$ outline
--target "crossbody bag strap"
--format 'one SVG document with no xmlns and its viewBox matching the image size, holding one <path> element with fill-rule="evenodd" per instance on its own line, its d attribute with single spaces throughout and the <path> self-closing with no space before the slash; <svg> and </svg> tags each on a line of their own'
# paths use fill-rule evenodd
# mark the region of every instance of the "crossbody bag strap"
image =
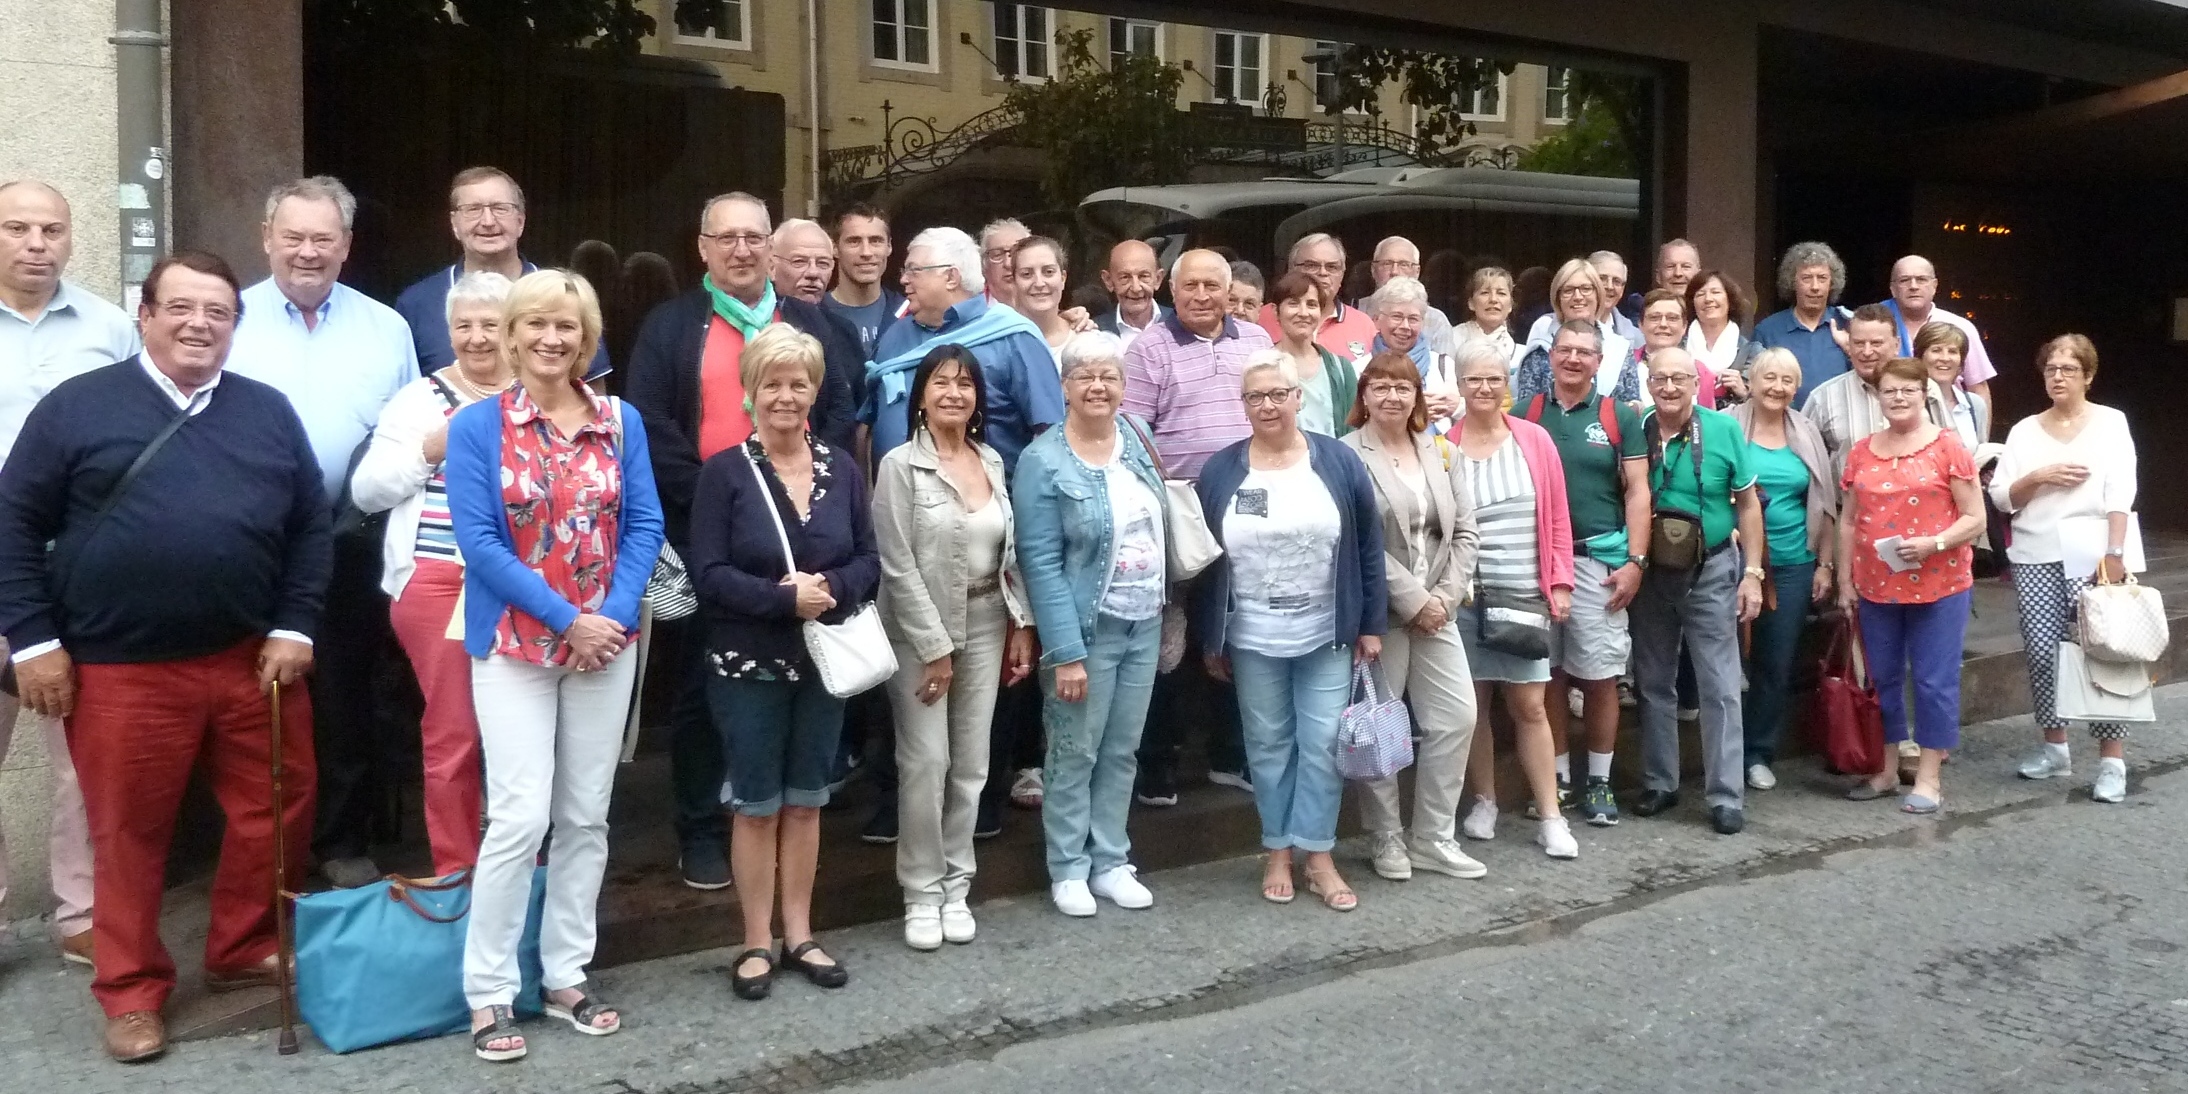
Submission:
<svg viewBox="0 0 2188 1094">
<path fill-rule="evenodd" d="M 747 454 L 748 465 L 761 494 L 761 498 L 773 521 L 785 559 L 786 575 L 797 572 L 797 567 L 781 514 L 770 489 L 757 463 Z"/>
<path fill-rule="evenodd" d="M 186 408 L 180 412 L 150 440 L 118 479 L 90 520 L 79 544 L 87 543 L 117 506 L 122 498 L 159 451 L 192 417 Z M 64 594 L 68 587 L 68 574 L 63 574 L 55 583 L 55 588 Z"/>
<path fill-rule="evenodd" d="M 1164 477 L 1165 466 L 1148 430 L 1134 417 L 1120 412 L 1119 416 L 1124 418 L 1130 428 L 1141 441 L 1156 469 L 1158 480 Z"/>
<path fill-rule="evenodd" d="M 430 373 L 425 377 L 447 404 L 451 410 L 461 409 L 463 405 L 454 390 L 436 373 Z"/>
</svg>

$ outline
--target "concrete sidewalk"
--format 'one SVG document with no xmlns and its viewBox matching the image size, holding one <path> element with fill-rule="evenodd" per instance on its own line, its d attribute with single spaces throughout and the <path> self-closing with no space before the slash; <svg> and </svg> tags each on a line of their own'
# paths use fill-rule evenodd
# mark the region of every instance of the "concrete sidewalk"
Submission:
<svg viewBox="0 0 2188 1094">
<path fill-rule="evenodd" d="M 854 973 L 851 986 L 833 994 L 786 980 L 760 1005 L 734 999 L 726 983 L 727 950 L 612 968 L 597 978 L 606 995 L 626 1010 L 626 1030 L 595 1041 L 558 1026 L 530 1025 L 531 1059 L 500 1068 L 475 1061 L 461 1036 L 334 1058 L 308 1039 L 302 1056 L 277 1057 L 270 1033 L 178 1045 L 164 1061 L 131 1069 L 107 1062 L 99 1048 L 100 1024 L 81 971 L 64 971 L 34 928 L 0 944 L 0 1006 L 17 1018 L 0 1033 L 0 1089 L 77 1094 L 165 1089 L 226 1094 L 507 1091 L 683 1092 L 794 1089 L 903 1075 L 1059 1034 L 1234 1004 L 1244 994 L 1279 992 L 1397 961 L 1556 934 L 1584 920 L 1747 872 L 1800 869 L 1833 852 L 1878 844 L 1919 846 L 1940 827 L 1979 823 L 1998 812 L 2069 799 L 2083 809 L 2096 752 L 2084 736 L 2075 738 L 2077 776 L 2070 784 L 2022 782 L 2011 775 L 2012 762 L 2036 737 L 2026 717 L 1972 726 L 1946 775 L 1947 818 L 1908 818 L 1887 802 L 1856 805 L 1837 798 L 1843 783 L 1804 761 L 1780 769 L 1781 788 L 1750 797 L 1747 833 L 1727 839 L 1710 833 L 1693 787 L 1676 813 L 1600 831 L 1576 825 L 1583 852 L 1577 862 L 1551 862 L 1532 844 L 1532 824 L 1508 814 L 1494 843 L 1469 845 L 1492 869 L 1486 880 L 1457 881 L 1423 873 L 1408 883 L 1382 882 L 1367 867 L 1358 840 L 1341 847 L 1341 864 L 1362 898 L 1358 912 L 1339 916 L 1305 896 L 1285 908 L 1258 899 L 1258 862 L 1249 856 L 1150 876 L 1156 908 L 1132 914 L 1107 905 L 1094 920 L 1067 920 L 1030 896 L 979 905 L 980 941 L 926 955 L 905 949 L 893 922 L 831 933 L 823 939 Z M 2188 684 L 2160 690 L 2160 720 L 2130 741 L 2131 766 L 2139 773 L 2188 765 Z"/>
</svg>

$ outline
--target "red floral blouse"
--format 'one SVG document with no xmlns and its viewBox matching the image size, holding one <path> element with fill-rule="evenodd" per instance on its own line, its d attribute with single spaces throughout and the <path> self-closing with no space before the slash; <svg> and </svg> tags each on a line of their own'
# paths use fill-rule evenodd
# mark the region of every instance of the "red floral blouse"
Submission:
<svg viewBox="0 0 2188 1094">
<path fill-rule="evenodd" d="M 1880 538 L 1939 536 L 1960 517 L 1952 493 L 1952 480 L 1976 480 L 1977 472 L 1970 453 L 1950 430 L 1942 430 L 1931 443 L 1909 455 L 1888 459 L 1875 455 L 1869 438 L 1856 442 L 1850 449 L 1841 485 L 1847 493 L 1856 531 L 1852 577 L 1859 595 L 1870 602 L 1892 604 L 1933 603 L 1972 587 L 1973 548 L 1967 545 L 1934 554 L 1914 569 L 1897 573 L 1879 557 L 1874 546 Z"/>
<path fill-rule="evenodd" d="M 597 612 L 606 598 L 613 576 L 622 480 L 617 456 L 614 403 L 584 390 L 594 407 L 595 419 L 567 438 L 543 414 L 519 384 L 499 397 L 505 420 L 501 467 L 504 506 L 517 556 L 556 592 L 583 612 Z M 561 636 L 533 617 L 512 607 L 505 611 L 497 629 L 496 653 L 544 666 L 566 663 L 570 650 Z"/>
</svg>

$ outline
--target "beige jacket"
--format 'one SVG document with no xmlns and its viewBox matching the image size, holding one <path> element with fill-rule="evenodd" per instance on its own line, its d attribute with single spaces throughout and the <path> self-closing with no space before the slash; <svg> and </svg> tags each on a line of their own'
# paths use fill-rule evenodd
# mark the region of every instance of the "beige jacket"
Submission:
<svg viewBox="0 0 2188 1094">
<path fill-rule="evenodd" d="M 1341 437 L 1340 442 L 1354 449 L 1366 466 L 1375 489 L 1386 554 L 1385 567 L 1390 619 L 1400 625 L 1411 621 L 1427 603 L 1430 594 L 1442 597 L 1447 608 L 1454 608 L 1468 600 L 1478 548 L 1478 532 L 1463 469 L 1456 456 L 1446 457 L 1443 446 L 1428 432 L 1413 434 L 1414 455 L 1424 469 L 1441 533 L 1440 555 L 1427 569 L 1434 579 L 1426 585 L 1415 576 L 1413 550 L 1406 531 L 1414 519 L 1415 496 L 1387 455 L 1370 425 Z"/>
<path fill-rule="evenodd" d="M 967 645 L 968 557 L 962 546 L 969 510 L 955 484 L 940 469 L 931 435 L 921 428 L 909 442 L 889 452 L 880 463 L 871 509 L 882 571 L 877 600 L 884 627 L 892 641 L 910 646 L 921 661 L 930 663 Z M 996 504 L 1002 506 L 1006 529 L 1002 554 L 1003 593 L 1010 619 L 1022 626 L 1029 624 L 1016 558 L 1013 524 L 1001 458 L 993 448 L 981 443 L 978 448 Z"/>
</svg>

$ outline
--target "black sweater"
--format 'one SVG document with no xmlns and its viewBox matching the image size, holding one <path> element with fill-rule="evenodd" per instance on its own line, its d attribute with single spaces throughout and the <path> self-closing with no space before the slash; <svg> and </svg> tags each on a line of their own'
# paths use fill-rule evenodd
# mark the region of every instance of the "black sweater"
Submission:
<svg viewBox="0 0 2188 1094">
<path fill-rule="evenodd" d="M 316 459 L 298 416 L 277 388 L 225 373 L 202 410 L 167 440 L 96 529 L 92 520 L 128 466 L 179 411 L 169 397 L 133 358 L 68 380 L 36 404 L 0 474 L 0 631 L 17 650 L 58 637 L 76 662 L 131 663 L 175 660 L 214 653 L 277 629 L 314 634 L 331 570 L 331 516 Z"/>
</svg>

